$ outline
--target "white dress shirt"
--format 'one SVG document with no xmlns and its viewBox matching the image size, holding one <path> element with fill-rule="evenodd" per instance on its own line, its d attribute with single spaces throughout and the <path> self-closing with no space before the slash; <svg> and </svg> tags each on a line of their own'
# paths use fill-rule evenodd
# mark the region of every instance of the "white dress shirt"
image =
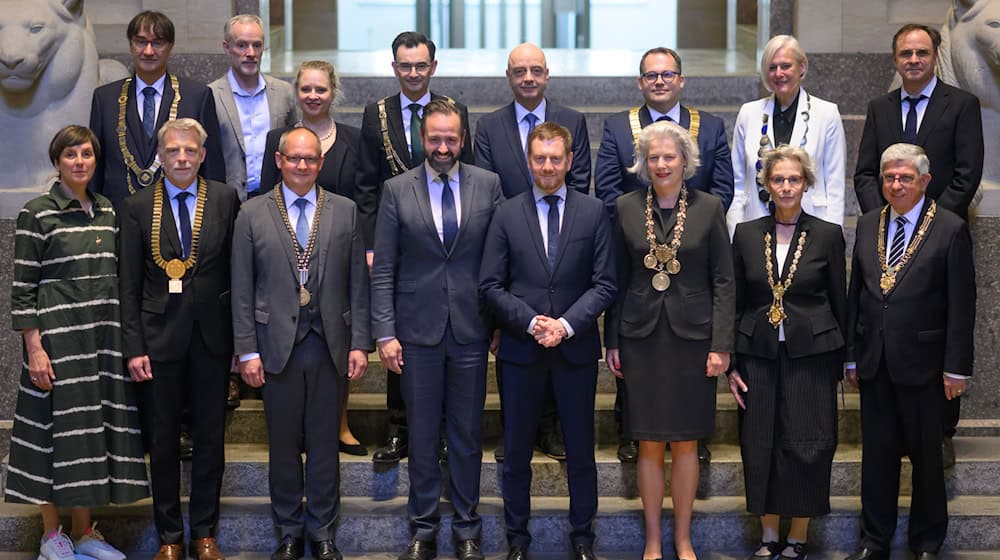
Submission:
<svg viewBox="0 0 1000 560">
<path fill-rule="evenodd" d="M 151 84 L 146 84 L 137 74 L 135 77 L 136 95 L 135 97 L 136 107 L 140 122 L 143 122 L 143 109 L 145 98 L 143 91 L 146 87 L 151 86 L 157 91 L 154 97 L 154 124 L 158 116 L 165 86 L 166 74 L 164 74 L 155 82 Z"/>
<path fill-rule="evenodd" d="M 680 111 L 680 103 L 678 102 L 666 113 L 661 113 L 647 105 L 646 107 L 650 114 L 653 123 L 663 116 L 667 116 L 676 124 L 680 125 L 681 112 Z"/>
<path fill-rule="evenodd" d="M 535 109 L 530 111 L 518 102 L 514 102 L 515 117 L 519 132 L 522 147 L 527 153 L 527 139 L 530 132 L 529 128 L 529 124 L 524 118 L 529 114 L 533 114 L 537 119 L 535 125 L 536 126 L 544 122 L 546 113 L 546 100 L 543 98 L 539 105 Z"/>
</svg>

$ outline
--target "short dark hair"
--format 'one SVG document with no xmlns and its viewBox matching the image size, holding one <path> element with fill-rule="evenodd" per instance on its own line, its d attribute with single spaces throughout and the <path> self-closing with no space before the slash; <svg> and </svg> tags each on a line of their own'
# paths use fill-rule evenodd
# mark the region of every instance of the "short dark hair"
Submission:
<svg viewBox="0 0 1000 560">
<path fill-rule="evenodd" d="M 894 35 L 892 41 L 892 54 L 895 55 L 899 38 L 913 31 L 922 31 L 928 34 L 932 42 L 935 55 L 937 54 L 942 40 L 941 34 L 938 30 L 922 24 L 910 23 L 901 27 Z"/>
<path fill-rule="evenodd" d="M 528 148 L 528 154 L 530 157 L 532 144 L 535 139 L 546 141 L 557 139 L 561 139 L 564 143 L 565 153 L 568 154 L 572 152 L 572 136 L 569 130 L 565 127 L 550 121 L 545 121 L 534 128 L 528 136 L 527 140 Z"/>
<path fill-rule="evenodd" d="M 435 56 L 436 48 L 434 42 L 422 33 L 413 31 L 406 31 L 397 35 L 392 44 L 392 49 L 393 59 L 395 62 L 398 49 L 401 45 L 410 48 L 414 48 L 420 45 L 426 45 L 428 49 L 431 63 L 435 60 Z"/>
<path fill-rule="evenodd" d="M 70 125 L 63 128 L 57 132 L 50 143 L 48 152 L 50 160 L 53 166 L 57 166 L 62 153 L 67 148 L 81 145 L 89 142 L 93 147 L 95 158 L 99 160 L 101 156 L 101 147 L 98 139 L 94 133 L 88 128 L 80 125 Z"/>
<path fill-rule="evenodd" d="M 165 40 L 171 44 L 175 43 L 175 30 L 173 22 L 164 14 L 160 12 L 147 10 L 140 13 L 133 17 L 129 23 L 127 29 L 127 37 L 130 41 L 143 30 L 147 29 L 151 30 L 157 39 Z"/>
<path fill-rule="evenodd" d="M 644 71 L 644 64 L 647 57 L 654 54 L 670 55 L 675 61 L 677 65 L 677 70 L 679 74 L 683 74 L 682 69 L 682 63 L 679 54 L 673 50 L 665 47 L 657 47 L 648 50 L 643 54 L 640 60 L 639 70 L 640 76 Z"/>
<path fill-rule="evenodd" d="M 440 98 L 433 100 L 426 105 L 423 110 L 423 115 L 420 121 L 420 131 L 421 135 L 425 134 L 426 130 L 425 124 L 428 117 L 433 114 L 458 115 L 460 120 L 460 135 L 464 137 L 465 129 L 464 119 L 461 118 L 461 113 L 455 103 L 448 99 Z"/>
</svg>

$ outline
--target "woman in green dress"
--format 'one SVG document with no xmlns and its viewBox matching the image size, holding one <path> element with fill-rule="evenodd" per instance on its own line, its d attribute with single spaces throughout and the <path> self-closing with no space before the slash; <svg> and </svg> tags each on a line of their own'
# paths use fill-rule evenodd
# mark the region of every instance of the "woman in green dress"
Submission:
<svg viewBox="0 0 1000 560">
<path fill-rule="evenodd" d="M 5 492 L 5 501 L 36 504 L 41 508 L 44 528 L 39 559 L 68 560 L 79 554 L 102 560 L 121 560 L 125 555 L 106 543 L 91 522 L 90 508 L 111 503 L 129 503 L 149 495 L 138 416 L 128 376 L 123 375 L 118 296 L 115 212 L 107 198 L 87 191 L 87 185 L 93 175 L 101 146 L 88 128 L 72 125 L 56 133 L 48 153 L 60 176 L 48 192 L 28 202 L 17 217 L 11 323 L 23 336 L 23 362 L 12 434 Z M 73 541 L 62 532 L 57 507 L 71 507 Z"/>
</svg>

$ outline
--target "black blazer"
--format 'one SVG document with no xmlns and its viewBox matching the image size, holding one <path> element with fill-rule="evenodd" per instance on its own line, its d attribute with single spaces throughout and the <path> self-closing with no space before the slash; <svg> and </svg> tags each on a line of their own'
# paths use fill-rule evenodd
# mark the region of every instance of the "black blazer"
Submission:
<svg viewBox="0 0 1000 560">
<path fill-rule="evenodd" d="M 119 227 L 119 275 L 122 327 L 125 358 L 149 354 L 151 360 L 165 362 L 176 361 L 186 356 L 194 321 L 198 321 L 205 345 L 214 356 L 232 355 L 233 343 L 230 304 L 230 253 L 234 225 L 239 205 L 237 192 L 223 183 L 207 181 L 207 194 L 196 264 L 182 279 L 183 289 L 182 294 L 169 294 L 167 274 L 152 260 L 151 244 L 153 188 L 144 189 L 122 201 L 117 212 Z M 181 257 L 180 243 L 170 201 L 164 193 L 161 229 L 161 255 L 167 260 Z"/>
<path fill-rule="evenodd" d="M 504 196 L 508 198 L 532 189 L 533 185 L 527 165 L 525 151 L 522 147 L 515 109 L 513 102 L 492 113 L 482 116 L 477 123 L 475 142 L 476 165 L 500 175 Z M 552 121 L 565 127 L 571 132 L 573 143 L 573 163 L 565 179 L 567 187 L 587 195 L 590 189 L 591 167 L 590 144 L 585 116 L 576 110 L 546 100 L 545 121 Z"/>
<path fill-rule="evenodd" d="M 624 193 L 640 190 L 649 185 L 635 174 L 625 171 L 634 163 L 634 144 L 628 110 L 610 116 L 605 120 L 603 137 L 599 149 L 595 166 L 595 193 L 605 204 L 613 217 L 615 208 L 615 200 Z M 698 138 L 701 164 L 693 177 L 686 182 L 688 187 L 713 194 L 722 201 L 723 209 L 727 210 L 732 202 L 734 190 L 734 179 L 731 156 L 724 123 L 721 118 L 700 110 L 700 128 Z M 644 128 L 653 123 L 648 109 L 644 104 L 639 111 L 640 125 Z M 680 109 L 680 126 L 690 129 L 690 111 L 682 105 Z"/>
<path fill-rule="evenodd" d="M 671 275 L 670 287 L 664 292 L 656 291 L 650 283 L 654 273 L 643 265 L 643 258 L 648 252 L 645 223 L 646 188 L 621 195 L 617 200 L 617 265 L 620 290 L 616 302 L 605 316 L 605 340 L 607 348 L 619 348 L 619 337 L 642 338 L 652 333 L 659 321 L 662 313 L 666 313 L 671 328 L 677 336 L 689 340 L 711 340 L 710 350 L 716 352 L 733 352 L 734 289 L 732 253 L 722 205 L 718 198 L 692 189 L 688 190 L 687 218 L 677 258 L 681 264 L 680 274 Z M 670 241 L 676 220 L 676 209 L 661 227 L 654 210 L 654 226 L 659 242 Z"/>
<path fill-rule="evenodd" d="M 316 182 L 326 190 L 353 200 L 358 178 L 358 147 L 360 143 L 360 129 L 344 123 L 336 122 L 337 138 L 324 155 L 324 161 Z M 260 182 L 262 191 L 271 189 L 283 179 L 277 167 L 274 154 L 278 151 L 278 145 L 281 135 L 293 127 L 284 127 L 269 131 L 266 140 Z"/>
<path fill-rule="evenodd" d="M 355 198 L 363 230 L 366 247 L 370 249 L 374 246 L 375 224 L 383 183 L 394 175 L 388 161 L 382 135 L 377 102 L 367 104 L 364 110 L 361 128 L 361 142 L 359 152 L 359 180 L 356 190 Z M 385 98 L 385 105 L 390 143 L 405 165 L 406 169 L 412 169 L 421 163 L 412 161 L 401 119 L 401 110 L 399 92 Z M 460 158 L 463 163 L 475 164 L 467 107 L 456 101 L 455 103 L 460 112 L 462 125 L 464 130 L 464 143 Z M 431 92 L 431 100 L 444 99 L 444 96 Z"/>
<path fill-rule="evenodd" d="M 117 130 L 119 107 L 119 98 L 124 79 L 100 86 L 93 92 L 90 127 L 100 141 L 102 157 L 98 159 L 94 176 L 88 186 L 91 191 L 104 194 L 117 208 L 122 199 L 129 195 L 125 173 L 131 174 L 133 186 L 137 191 L 141 189 L 134 174 L 127 170 L 118 143 Z M 198 121 L 209 134 L 205 143 L 206 156 L 198 174 L 208 180 L 226 182 L 226 168 L 222 154 L 218 120 L 213 95 L 206 85 L 178 76 L 181 99 L 178 105 L 177 118 L 189 117 Z M 126 144 L 140 167 L 147 168 L 155 160 L 158 144 L 155 132 L 152 138 L 146 138 L 138 113 L 136 102 L 136 84 L 134 76 L 127 93 L 128 97 L 126 108 Z M 168 76 L 165 82 L 164 90 L 157 116 L 156 131 L 167 120 L 174 93 Z"/>
<path fill-rule="evenodd" d="M 532 190 L 504 202 L 496 211 L 487 238 L 480 277 L 479 295 L 492 310 L 502 332 L 497 358 L 519 364 L 532 364 L 543 358 L 543 349 L 527 331 L 532 318 L 539 314 L 565 319 L 575 331 L 574 335 L 556 347 L 567 363 L 582 365 L 601 359 L 601 349 L 596 320 L 613 301 L 616 294 L 613 242 L 607 215 L 600 201 L 568 188 L 559 239 L 560 251 L 554 269 L 550 269 Z"/>
<path fill-rule="evenodd" d="M 783 298 L 783 306 L 788 318 L 784 322 L 786 350 L 791 359 L 838 350 L 844 347 L 843 333 L 846 326 L 846 276 L 845 243 L 840 227 L 802 212 L 792 238 L 788 255 L 782 268 L 778 267 L 774 217 L 768 216 L 738 224 L 733 241 L 733 253 L 736 293 L 736 353 L 775 360 L 778 354 L 778 330 L 769 323 L 767 313 L 773 301 L 772 292 L 767 280 L 764 253 L 764 235 L 771 232 L 772 263 L 776 282 L 787 278 L 800 235 L 804 231 L 806 238 L 793 280 Z"/>
<path fill-rule="evenodd" d="M 939 205 L 934 219 L 923 241 L 905 267 L 897 274 L 895 287 L 884 296 L 880 288 L 881 269 L 876 248 L 880 213 L 875 211 L 864 214 L 858 222 L 848 299 L 847 360 L 856 362 L 859 378 L 870 379 L 875 376 L 882 358 L 893 383 L 914 386 L 940 382 L 943 371 L 967 376 L 972 374 L 976 292 L 974 263 L 969 228 L 958 216 Z M 929 199 L 925 199 L 918 228 L 929 205 Z"/>
<path fill-rule="evenodd" d="M 924 116 L 918 131 L 916 143 L 925 150 L 930 161 L 931 181 L 925 193 L 945 208 L 957 214 L 964 220 L 968 220 L 968 209 L 982 178 L 984 147 L 981 111 L 979 99 L 968 92 L 948 85 L 939 80 L 928 102 Z M 890 145 L 904 141 L 901 106 L 901 90 L 897 89 L 873 100 L 869 103 L 854 176 L 854 187 L 863 213 L 886 205 L 882 192 L 880 159 L 883 151 Z"/>
</svg>

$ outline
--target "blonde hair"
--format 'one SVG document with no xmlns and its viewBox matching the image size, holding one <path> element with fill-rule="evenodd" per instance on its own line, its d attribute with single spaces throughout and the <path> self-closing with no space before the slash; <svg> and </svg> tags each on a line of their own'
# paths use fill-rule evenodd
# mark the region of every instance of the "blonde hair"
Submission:
<svg viewBox="0 0 1000 560">
<path fill-rule="evenodd" d="M 783 49 L 788 49 L 795 59 L 802 67 L 802 72 L 799 80 L 803 80 L 806 76 L 808 68 L 808 59 L 804 51 L 795 37 L 790 35 L 778 35 L 770 39 L 763 50 L 760 62 L 760 74 L 763 85 L 768 92 L 774 92 L 768 82 L 768 72 L 770 64 L 779 51 Z"/>
</svg>

